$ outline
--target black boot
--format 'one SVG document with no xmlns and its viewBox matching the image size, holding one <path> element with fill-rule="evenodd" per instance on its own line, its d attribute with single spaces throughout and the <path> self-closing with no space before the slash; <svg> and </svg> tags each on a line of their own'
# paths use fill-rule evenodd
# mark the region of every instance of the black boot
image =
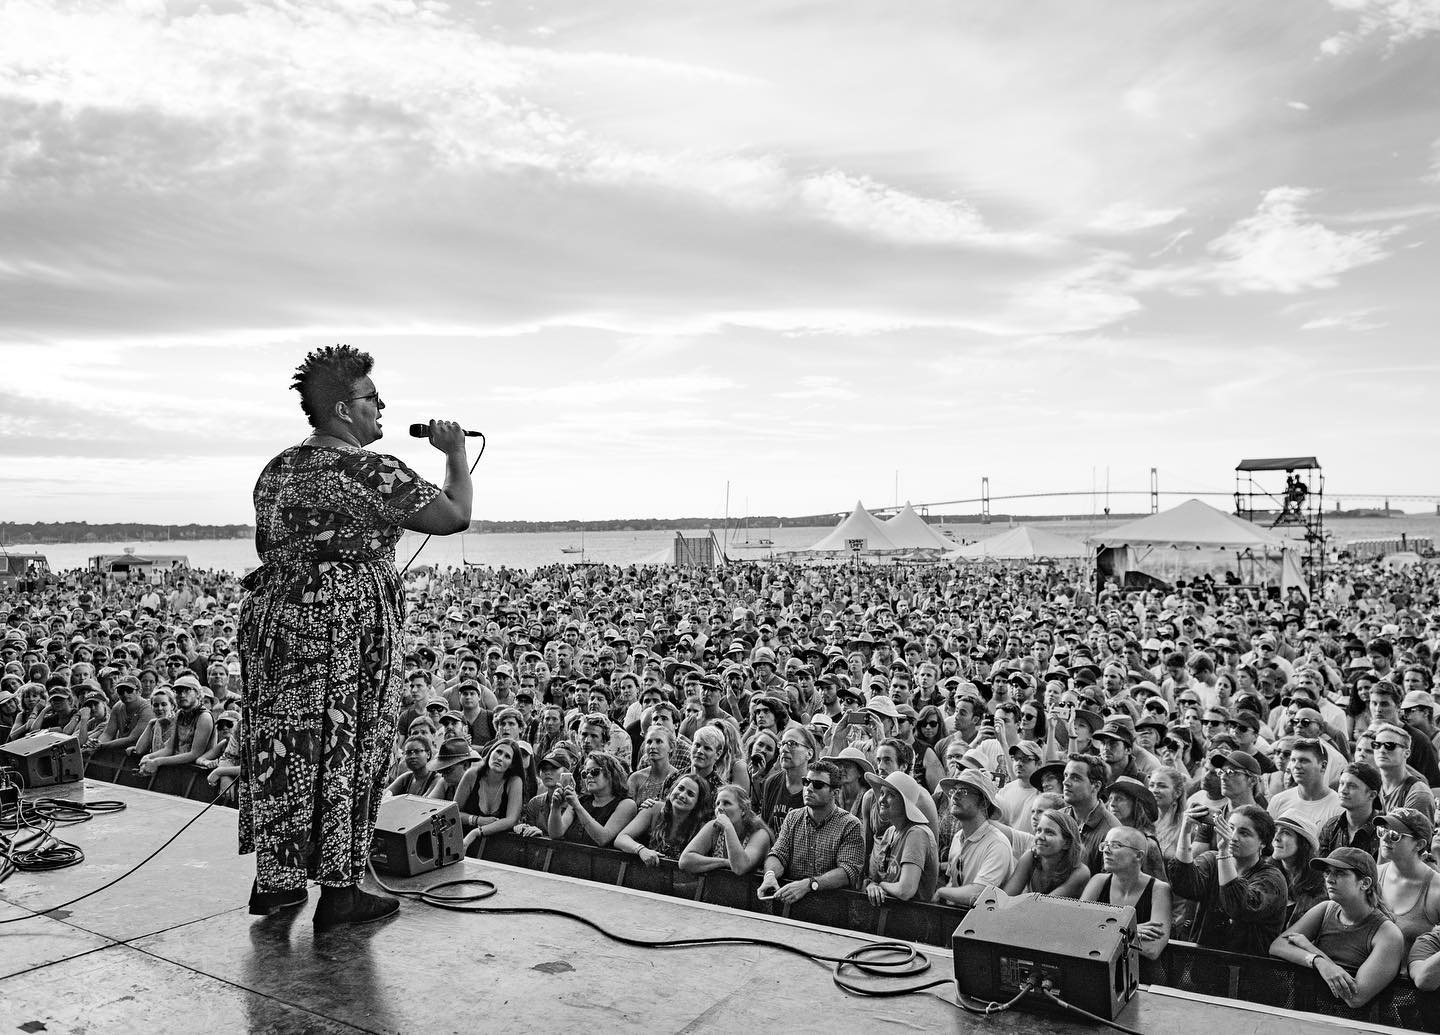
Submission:
<svg viewBox="0 0 1440 1035">
<path fill-rule="evenodd" d="M 303 888 L 270 892 L 260 892 L 257 881 L 252 883 L 252 889 L 249 900 L 249 912 L 254 915 L 267 916 L 284 909 L 304 905 L 308 899 L 307 889 Z"/>
<path fill-rule="evenodd" d="M 336 887 L 322 886 L 321 895 L 313 919 L 315 930 L 324 930 L 346 924 L 362 924 L 380 920 L 397 912 L 399 908 L 399 900 L 369 894 L 361 891 L 356 886 Z"/>
</svg>

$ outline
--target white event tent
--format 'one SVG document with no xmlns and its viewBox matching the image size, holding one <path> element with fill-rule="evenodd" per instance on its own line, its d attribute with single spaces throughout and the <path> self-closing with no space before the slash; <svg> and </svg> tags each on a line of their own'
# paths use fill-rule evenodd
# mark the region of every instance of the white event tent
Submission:
<svg viewBox="0 0 1440 1035">
<path fill-rule="evenodd" d="M 864 508 L 862 503 L 857 501 L 854 510 L 823 538 L 798 553 L 813 554 L 824 553 L 873 555 L 897 552 L 898 548 L 892 542 L 879 521 Z"/>
<path fill-rule="evenodd" d="M 947 558 L 964 559 L 1031 560 L 1049 558 L 1089 558 L 1093 552 L 1080 542 L 1041 529 L 1021 525 L 995 536 L 960 547 L 947 554 Z"/>
<path fill-rule="evenodd" d="M 904 507 L 880 526 L 889 540 L 897 550 L 942 551 L 951 549 L 953 545 L 924 520 L 907 501 Z"/>
<path fill-rule="evenodd" d="M 1215 508 L 1195 498 L 1172 509 L 1091 535 L 1085 542 L 1097 550 L 1097 561 L 1105 574 L 1113 574 L 1122 581 L 1127 571 L 1138 571 L 1169 582 L 1202 573 L 1234 570 L 1244 583 L 1252 585 L 1277 584 L 1286 589 L 1292 586 L 1308 589 L 1293 544 L 1269 530 Z"/>
</svg>

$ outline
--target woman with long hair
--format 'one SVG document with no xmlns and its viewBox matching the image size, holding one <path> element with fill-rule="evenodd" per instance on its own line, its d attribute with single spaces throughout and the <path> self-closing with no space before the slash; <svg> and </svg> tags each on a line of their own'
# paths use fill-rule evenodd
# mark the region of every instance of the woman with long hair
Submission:
<svg viewBox="0 0 1440 1035">
<path fill-rule="evenodd" d="M 169 743 L 174 729 L 174 724 L 177 713 L 174 696 L 169 689 L 158 688 L 151 693 L 150 704 L 155 716 L 150 722 L 135 745 L 127 750 L 127 754 L 142 758 L 162 748 Z"/>
<path fill-rule="evenodd" d="M 1045 745 L 1048 734 L 1046 711 L 1037 700 L 1033 698 L 1022 703 L 1017 724 L 1017 731 L 1020 739 L 1029 740 L 1037 744 Z"/>
<path fill-rule="evenodd" d="M 550 837 L 598 847 L 609 847 L 616 837 L 635 816 L 638 810 L 635 801 L 628 796 L 627 783 L 629 773 L 625 763 L 608 751 L 591 751 L 582 762 L 580 772 L 583 792 L 578 792 L 573 781 L 566 779 L 552 799 L 547 822 L 547 832 Z"/>
<path fill-rule="evenodd" d="M 1089 869 L 1082 860 L 1083 843 L 1078 826 L 1068 812 L 1050 809 L 1041 814 L 1034 831 L 1035 847 L 1021 855 L 1004 886 L 1005 893 L 1013 895 L 1029 892 L 1072 898 L 1078 897 L 1085 888 L 1091 876 Z"/>
<path fill-rule="evenodd" d="M 716 796 L 713 820 L 698 831 L 680 855 L 679 867 L 687 873 L 699 874 L 726 867 L 737 876 L 753 872 L 763 861 L 772 843 L 772 834 L 755 812 L 748 791 L 737 785 L 725 785 Z"/>
<path fill-rule="evenodd" d="M 927 790 L 938 787 L 939 780 L 944 778 L 945 772 L 933 745 L 933 739 L 920 739 L 918 728 L 919 712 L 916 718 L 908 723 L 903 720 L 909 717 L 903 715 L 897 726 L 896 738 L 909 744 L 912 751 L 912 760 L 908 769 L 909 774 Z M 933 706 L 926 706 L 933 714 L 939 719 L 939 710 Z"/>
<path fill-rule="evenodd" d="M 726 777 L 732 768 L 729 764 L 727 738 L 722 730 L 710 725 L 702 725 L 696 729 L 692 741 L 691 772 L 707 782 L 713 794 L 728 781 Z"/>
<path fill-rule="evenodd" d="M 459 780 L 453 799 L 459 803 L 462 830 L 466 832 L 463 847 L 467 848 L 479 838 L 508 831 L 518 825 L 524 801 L 523 760 L 517 742 L 508 738 L 501 738 L 491 743 L 484 753 L 478 766 L 470 766 Z"/>
<path fill-rule="evenodd" d="M 663 799 L 666 787 L 674 780 L 677 771 L 671 763 L 671 755 L 675 742 L 675 733 L 670 727 L 662 723 L 655 723 L 646 731 L 641 747 L 641 757 L 644 767 L 635 771 L 628 779 L 628 792 L 641 808 L 647 808 Z"/>
<path fill-rule="evenodd" d="M 780 733 L 769 730 L 755 730 L 748 736 L 744 745 L 749 769 L 749 785 L 751 789 L 762 787 L 772 773 L 779 754 Z"/>
<path fill-rule="evenodd" d="M 1285 874 L 1288 889 L 1287 924 L 1296 921 L 1317 903 L 1325 899 L 1324 885 L 1319 873 L 1310 868 L 1309 862 L 1319 854 L 1318 836 L 1312 823 L 1298 816 L 1288 815 L 1276 821 L 1272 856 Z"/>
<path fill-rule="evenodd" d="M 614 848 L 634 855 L 647 866 L 655 867 L 662 858 L 677 859 L 711 815 L 713 805 L 708 782 L 692 773 L 685 773 L 673 782 L 663 801 L 641 811 L 615 838 Z"/>
<path fill-rule="evenodd" d="M 1157 806 L 1157 816 L 1155 822 L 1155 835 L 1167 863 L 1175 857 L 1178 837 L 1184 813 L 1186 777 L 1174 767 L 1165 766 L 1154 770 L 1149 774 L 1148 784 Z"/>
<path fill-rule="evenodd" d="M 1213 814 L 1199 803 L 1186 814 L 1170 876 L 1175 893 L 1198 902 L 1190 939 L 1205 947 L 1251 955 L 1263 955 L 1283 927 L 1288 898 L 1288 886 L 1283 872 L 1270 856 L 1276 822 L 1264 809 L 1251 805 L 1240 806 L 1227 816 Z M 1211 850 L 1205 826 L 1213 826 L 1215 848 Z"/>
<path fill-rule="evenodd" d="M 1361 849 L 1340 847 L 1324 858 L 1312 860 L 1310 866 L 1322 872 L 1328 900 L 1317 904 L 1270 944 L 1270 955 L 1316 970 L 1333 995 L 1353 1009 L 1361 1008 L 1396 978 L 1404 956 L 1404 939 L 1383 896 L 1375 859 Z"/>
<path fill-rule="evenodd" d="M 743 747 L 738 724 L 726 715 L 710 719 L 707 725 L 718 730 L 723 734 L 725 741 L 724 761 L 719 768 L 722 779 L 722 787 L 726 783 L 735 783 L 749 789 L 749 779 L 748 760 Z M 718 787 L 713 787 L 711 799 L 713 802 L 713 793 L 718 792 Z"/>
<path fill-rule="evenodd" d="M 1103 872 L 1092 876 L 1080 896 L 1081 900 L 1099 902 L 1117 906 L 1131 906 L 1136 912 L 1137 936 L 1141 953 L 1148 959 L 1156 959 L 1168 943 L 1172 921 L 1171 889 L 1168 883 L 1142 871 L 1141 864 L 1151 842 L 1145 834 L 1135 828 L 1122 825 L 1109 830 L 1100 844 Z"/>
</svg>

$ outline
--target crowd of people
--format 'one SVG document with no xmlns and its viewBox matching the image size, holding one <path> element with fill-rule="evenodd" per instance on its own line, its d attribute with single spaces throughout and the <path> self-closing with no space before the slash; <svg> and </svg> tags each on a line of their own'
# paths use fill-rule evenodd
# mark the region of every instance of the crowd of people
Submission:
<svg viewBox="0 0 1440 1035">
<path fill-rule="evenodd" d="M 966 907 L 988 892 L 1063 896 L 1135 907 L 1141 952 L 1155 958 L 1173 937 L 1232 952 L 1276 956 L 1315 970 L 1339 1000 L 1360 1007 L 1402 973 L 1422 989 L 1440 988 L 1440 888 L 1436 888 L 1437 663 L 1440 652 L 1440 587 L 1431 567 L 1339 566 L 1309 600 L 1201 577 L 1164 591 L 1095 590 L 1088 571 L 1051 564 L 817 566 L 780 563 L 683 570 L 669 566 L 423 569 L 406 575 L 405 684 L 388 791 L 456 801 L 467 845 L 508 833 L 612 848 L 695 875 L 718 869 L 759 877 L 757 896 L 785 903 L 835 890 Z M 241 587 L 234 575 L 177 568 L 130 582 L 79 570 L 0 597 L 0 739 L 51 729 L 78 736 L 87 749 L 125 750 L 141 773 L 195 763 L 222 791 L 235 773 L 241 680 L 235 642 Z"/>
</svg>

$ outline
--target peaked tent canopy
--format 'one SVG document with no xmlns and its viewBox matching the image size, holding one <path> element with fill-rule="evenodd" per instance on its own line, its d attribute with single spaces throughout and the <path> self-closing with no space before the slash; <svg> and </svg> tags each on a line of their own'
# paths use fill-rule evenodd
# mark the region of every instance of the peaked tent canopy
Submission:
<svg viewBox="0 0 1440 1035">
<path fill-rule="evenodd" d="M 913 508 L 908 501 L 901 510 L 881 524 L 883 531 L 898 550 L 950 550 L 954 545 L 933 529 Z"/>
<path fill-rule="evenodd" d="M 1021 560 L 1045 558 L 1079 558 L 1092 556 L 1092 551 L 1080 542 L 1060 536 L 1045 530 L 1022 525 L 984 540 L 963 546 L 951 552 L 948 557 L 967 559 Z"/>
<path fill-rule="evenodd" d="M 1149 547 L 1204 548 L 1234 550 L 1261 549 L 1279 551 L 1287 545 L 1283 539 L 1249 522 L 1224 512 L 1196 499 L 1191 499 L 1171 509 L 1087 537 L 1086 543 L 1093 547 Z"/>
<path fill-rule="evenodd" d="M 855 552 L 852 545 L 856 541 L 861 542 L 860 553 L 894 552 L 898 549 L 888 536 L 881 524 L 857 501 L 854 510 L 829 533 L 820 540 L 801 552 L 819 553 L 824 552 L 849 553 Z"/>
</svg>

